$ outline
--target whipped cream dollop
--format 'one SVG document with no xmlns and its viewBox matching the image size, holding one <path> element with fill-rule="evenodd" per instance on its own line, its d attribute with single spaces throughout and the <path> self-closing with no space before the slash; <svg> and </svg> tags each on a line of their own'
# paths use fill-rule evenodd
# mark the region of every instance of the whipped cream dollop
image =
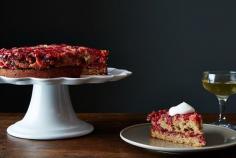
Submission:
<svg viewBox="0 0 236 158">
<path fill-rule="evenodd" d="M 183 102 L 181 103 L 176 106 L 171 107 L 169 110 L 169 115 L 172 116 L 176 115 L 177 114 L 185 114 L 195 112 L 195 109 L 190 105 L 185 102 Z"/>
</svg>

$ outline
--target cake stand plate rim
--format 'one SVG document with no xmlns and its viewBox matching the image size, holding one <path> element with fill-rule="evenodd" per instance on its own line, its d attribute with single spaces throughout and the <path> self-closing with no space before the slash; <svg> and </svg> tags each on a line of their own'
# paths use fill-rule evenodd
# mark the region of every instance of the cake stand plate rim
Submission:
<svg viewBox="0 0 236 158">
<path fill-rule="evenodd" d="M 127 77 L 132 74 L 132 72 L 124 69 L 121 69 L 110 67 L 108 69 L 108 75 L 83 75 L 82 77 L 78 78 L 63 77 L 53 78 L 37 78 L 33 77 L 17 78 L 13 78 L 2 76 L 0 76 L 0 83 L 3 84 L 8 84 L 23 85 L 42 84 L 57 84 L 72 85 L 76 85 L 90 83 L 102 83 L 111 81 L 115 81 L 120 80 Z"/>
</svg>

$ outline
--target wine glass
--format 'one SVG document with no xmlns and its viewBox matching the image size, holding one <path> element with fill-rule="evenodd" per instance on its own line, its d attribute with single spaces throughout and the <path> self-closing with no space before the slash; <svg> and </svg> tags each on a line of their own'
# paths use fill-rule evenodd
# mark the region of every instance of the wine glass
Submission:
<svg viewBox="0 0 236 158">
<path fill-rule="evenodd" d="M 236 93 L 236 71 L 205 71 L 204 73 L 203 71 L 202 83 L 204 88 L 208 91 L 216 95 L 217 98 L 219 103 L 219 116 L 218 121 L 214 122 L 213 124 L 230 128 L 235 130 L 236 129 L 235 126 L 227 122 L 225 115 L 225 107 L 228 97 Z"/>
</svg>

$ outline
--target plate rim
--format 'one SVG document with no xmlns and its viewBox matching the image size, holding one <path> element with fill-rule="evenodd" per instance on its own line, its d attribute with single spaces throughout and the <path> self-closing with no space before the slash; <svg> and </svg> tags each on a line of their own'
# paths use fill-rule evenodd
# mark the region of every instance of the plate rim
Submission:
<svg viewBox="0 0 236 158">
<path fill-rule="evenodd" d="M 127 143 L 144 149 L 148 149 L 150 150 L 162 152 L 177 153 L 181 153 L 196 152 L 205 151 L 221 149 L 230 147 L 236 145 L 236 140 L 232 142 L 229 143 L 212 146 L 199 147 L 185 148 L 170 148 L 154 146 L 148 145 L 133 141 L 128 139 L 123 136 L 123 133 L 131 128 L 133 128 L 139 126 L 144 126 L 151 125 L 151 123 L 139 123 L 141 124 L 137 124 L 129 126 L 125 128 L 120 131 L 120 138 Z M 235 133 L 236 135 L 236 131 L 229 129 L 225 127 L 218 126 L 210 124 L 203 124 L 203 126 L 209 126 L 217 128 L 221 128 L 225 130 L 228 130 Z"/>
<path fill-rule="evenodd" d="M 116 68 L 112 67 L 108 67 L 108 75 L 83 75 L 82 77 L 78 78 L 63 77 L 49 78 L 44 78 L 30 77 L 12 78 L 13 77 L 0 76 L 0 84 L 4 84 L 23 85 L 42 84 L 55 84 L 72 85 L 76 85 L 88 83 L 101 83 L 113 81 L 117 81 L 127 77 L 131 75 L 132 73 L 131 71 L 124 69 Z"/>
</svg>

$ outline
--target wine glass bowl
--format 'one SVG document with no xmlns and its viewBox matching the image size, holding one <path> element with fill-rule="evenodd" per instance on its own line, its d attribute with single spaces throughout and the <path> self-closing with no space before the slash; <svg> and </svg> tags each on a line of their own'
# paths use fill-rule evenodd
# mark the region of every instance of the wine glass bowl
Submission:
<svg viewBox="0 0 236 158">
<path fill-rule="evenodd" d="M 213 124 L 226 127 L 233 129 L 236 129 L 235 126 L 227 122 L 225 115 L 225 107 L 228 97 L 234 94 L 236 94 L 236 71 L 205 71 L 204 73 L 203 71 L 202 83 L 204 88 L 208 91 L 212 93 L 217 97 L 219 104 L 219 116 L 218 121 L 214 122 Z"/>
</svg>

